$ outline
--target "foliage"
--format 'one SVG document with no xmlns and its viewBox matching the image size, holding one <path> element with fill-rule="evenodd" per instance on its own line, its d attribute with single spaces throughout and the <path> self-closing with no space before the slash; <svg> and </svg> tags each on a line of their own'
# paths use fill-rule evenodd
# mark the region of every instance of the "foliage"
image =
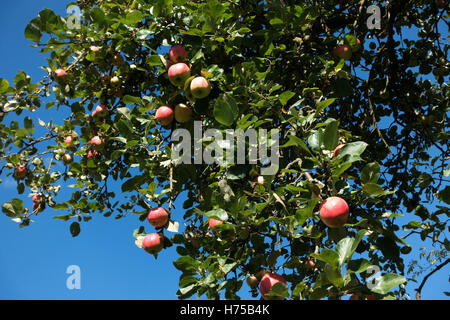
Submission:
<svg viewBox="0 0 450 320">
<path fill-rule="evenodd" d="M 430 1 L 375 1 L 382 9 L 382 29 L 367 29 L 366 1 L 260 1 L 113 0 L 107 1 L 80 0 L 70 4 L 80 6 L 82 13 L 79 30 L 70 29 L 66 19 L 45 8 L 25 29 L 25 37 L 48 54 L 47 76 L 35 84 L 23 70 L 18 72 L 12 84 L 0 78 L 0 175 L 12 176 L 17 165 L 26 164 L 28 171 L 24 180 L 16 176 L 18 195 L 42 193 L 46 205 L 64 213 L 53 218 L 70 222 L 70 233 L 77 237 L 84 223 L 99 214 L 120 218 L 131 212 L 144 222 L 149 207 L 164 206 L 171 214 L 171 223 L 157 231 L 165 234 L 165 247 L 175 245 L 179 258 L 173 263 L 181 273 L 178 296 L 181 300 L 196 295 L 217 298 L 236 299 L 246 277 L 263 269 L 282 274 L 289 286 L 277 285 L 268 296 L 297 299 L 337 299 L 353 293 L 376 294 L 378 299 L 405 298 L 405 257 L 414 250 L 399 233 L 410 230 L 421 239 L 441 243 L 448 252 L 450 244 L 445 234 L 449 215 L 448 156 L 448 74 L 448 45 L 438 33 L 448 14 Z M 181 124 L 173 122 L 170 128 L 162 128 L 153 115 L 159 105 L 173 105 L 188 102 L 205 130 L 216 127 L 223 134 L 228 129 L 280 129 L 280 163 L 276 175 L 266 177 L 263 186 L 254 182 L 263 164 L 180 164 L 173 160 L 171 134 L 177 128 L 193 129 L 193 123 Z M 178 43 L 188 49 L 191 74 L 207 77 L 213 88 L 207 99 L 194 99 L 187 86 L 178 89 L 167 80 L 167 49 Z M 344 228 L 330 229 L 321 222 L 317 212 L 322 200 L 333 195 L 343 197 L 350 206 L 350 217 Z M 41 210 L 30 211 L 24 201 L 16 198 L 2 204 L 2 211 L 22 226 L 30 225 L 31 218 Z M 336 59 L 332 49 L 345 42 L 355 46 L 357 36 L 363 43 L 348 61 Z M 45 122 L 33 116 L 33 111 L 44 108 L 46 112 L 68 113 L 68 118 Z M 95 157 L 86 157 L 92 136 L 101 136 L 106 144 Z M 378 265 L 384 273 L 372 290 L 367 284 L 369 266 Z M 76 156 L 62 173 L 53 164 L 68 152 Z M 104 118 L 93 118 L 90 113 L 99 104 L 107 105 L 110 113 Z M 413 26 L 420 30 L 415 38 L 402 37 L 405 28 Z M 74 188 L 71 198 L 65 201 L 58 197 L 61 188 Z M 75 148 L 68 147 L 63 138 L 77 132 Z M 60 67 L 68 71 L 67 79 L 55 78 L 54 71 Z M 226 222 L 209 231 L 208 217 Z M 174 200 L 187 194 L 182 208 L 173 209 Z M 107 187 L 120 182 L 122 194 L 118 196 Z M 305 265 L 308 256 L 317 261 L 313 270 Z M 119 85 L 111 84 L 104 75 L 119 77 Z M 409 222 L 402 226 L 397 218 L 407 214 Z M 146 233 L 142 226 L 134 234 L 138 240 Z M 333 150 L 341 143 L 345 145 L 334 158 Z M 186 224 L 184 232 L 177 233 L 180 224 Z M 52 160 L 48 165 L 44 160 L 49 154 Z M 258 296 L 257 287 L 251 293 Z"/>
</svg>

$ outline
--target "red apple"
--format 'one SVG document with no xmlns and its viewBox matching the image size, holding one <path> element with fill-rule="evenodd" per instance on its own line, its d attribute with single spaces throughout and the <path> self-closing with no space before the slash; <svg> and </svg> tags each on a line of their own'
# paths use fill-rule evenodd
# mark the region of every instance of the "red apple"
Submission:
<svg viewBox="0 0 450 320">
<path fill-rule="evenodd" d="M 62 160 L 65 165 L 66 165 L 70 164 L 73 160 L 73 158 L 71 154 L 65 154 L 62 156 Z"/>
<path fill-rule="evenodd" d="M 171 61 L 175 63 L 184 62 L 187 58 L 188 54 L 186 50 L 183 46 L 177 45 L 176 45 L 172 47 L 169 52 L 169 57 Z"/>
<path fill-rule="evenodd" d="M 209 228 L 212 229 L 217 225 L 223 224 L 223 221 L 218 220 L 214 219 L 210 218 L 212 219 L 209 219 Z"/>
<path fill-rule="evenodd" d="M 345 44 L 344 44 L 336 47 L 333 52 L 336 57 L 341 58 L 345 60 L 349 60 L 350 59 L 352 55 L 352 51 L 349 45 Z"/>
<path fill-rule="evenodd" d="M 338 228 L 343 226 L 346 222 L 348 218 L 349 213 L 349 209 L 348 205 L 345 200 L 339 197 L 332 196 L 328 198 L 321 204 L 320 209 L 320 218 L 324 224 L 331 228 Z"/>
<path fill-rule="evenodd" d="M 336 157 L 338 156 L 339 150 L 343 148 L 345 145 L 346 144 L 339 144 L 335 149 L 333 153 L 333 156 Z"/>
<path fill-rule="evenodd" d="M 188 106 L 186 104 L 180 103 L 175 106 L 174 114 L 176 122 L 182 123 L 189 122 L 192 118 L 192 109 Z"/>
<path fill-rule="evenodd" d="M 36 202 L 34 203 L 33 204 L 33 211 L 40 212 L 42 212 L 45 208 L 45 203 L 43 202 L 40 203 Z"/>
<path fill-rule="evenodd" d="M 106 117 L 109 113 L 108 107 L 106 105 L 100 104 L 94 109 L 92 113 L 92 117 L 99 119 L 102 118 Z"/>
<path fill-rule="evenodd" d="M 97 153 L 99 152 L 93 149 L 88 149 L 87 154 L 87 159 L 88 159 L 92 157 L 97 157 L 99 153 Z"/>
<path fill-rule="evenodd" d="M 162 227 L 167 223 L 168 219 L 168 215 L 167 211 L 163 208 L 159 207 L 158 208 L 154 208 L 149 211 L 148 214 L 147 218 L 150 224 L 155 227 L 158 228 Z"/>
<path fill-rule="evenodd" d="M 176 63 L 169 67 L 168 73 L 169 81 L 174 85 L 178 87 L 183 87 L 185 82 L 190 76 L 191 74 L 190 69 L 187 64 L 183 63 Z"/>
<path fill-rule="evenodd" d="M 211 86 L 207 79 L 203 77 L 197 77 L 192 80 L 190 87 L 191 93 L 194 97 L 198 99 L 202 99 L 206 97 L 210 94 L 211 90 Z"/>
<path fill-rule="evenodd" d="M 20 165 L 15 168 L 15 172 L 14 174 L 16 178 L 20 180 L 25 178 L 28 172 L 28 170 L 26 166 L 24 165 Z"/>
<path fill-rule="evenodd" d="M 66 80 L 68 75 L 67 72 L 63 69 L 56 69 L 54 72 L 56 81 L 61 82 Z"/>
<path fill-rule="evenodd" d="M 281 282 L 285 284 L 287 284 L 286 283 L 285 279 L 281 276 L 275 273 L 266 273 L 262 278 L 260 283 L 259 286 L 259 290 L 264 300 L 265 300 L 269 299 L 265 296 L 268 292 L 270 292 L 272 288 L 276 283 Z"/>
<path fill-rule="evenodd" d="M 67 136 L 64 141 L 64 143 L 68 146 L 66 147 L 70 148 L 74 147 L 74 138 L 71 136 Z"/>
<path fill-rule="evenodd" d="M 165 106 L 160 106 L 157 110 L 155 116 L 156 120 L 160 122 L 163 126 L 167 126 L 167 125 L 171 124 L 174 118 L 174 113 L 171 107 L 164 105 Z"/>
<path fill-rule="evenodd" d="M 92 147 L 96 150 L 97 150 L 101 149 L 104 145 L 104 141 L 98 136 L 93 136 L 95 137 L 92 137 L 90 142 Z"/>
<path fill-rule="evenodd" d="M 40 194 L 36 194 L 32 197 L 32 201 L 35 203 L 38 203 L 42 201 L 42 196 Z"/>
<path fill-rule="evenodd" d="M 314 269 L 315 265 L 315 263 L 312 259 L 308 257 L 307 261 L 306 262 L 306 266 L 311 269 Z"/>
<path fill-rule="evenodd" d="M 143 240 L 142 245 L 143 249 L 149 253 L 154 254 L 155 254 L 162 250 L 163 246 L 164 248 L 163 238 L 160 234 L 156 233 L 153 233 L 146 235 Z"/>
</svg>

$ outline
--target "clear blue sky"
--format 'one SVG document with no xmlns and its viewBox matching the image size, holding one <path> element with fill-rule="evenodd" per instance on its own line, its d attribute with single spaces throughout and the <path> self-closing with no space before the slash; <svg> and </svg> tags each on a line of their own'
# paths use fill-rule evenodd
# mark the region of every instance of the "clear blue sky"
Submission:
<svg viewBox="0 0 450 320">
<path fill-rule="evenodd" d="M 120 220 L 98 216 L 87 223 L 82 223 L 82 231 L 78 237 L 72 238 L 69 232 L 69 223 L 52 219 L 53 216 L 63 214 L 47 208 L 30 227 L 19 229 L 17 224 L 4 215 L 0 214 L 0 291 L 0 299 L 175 299 L 180 272 L 174 268 L 172 261 L 178 257 L 174 247 L 164 250 L 157 259 L 134 246 L 133 230 L 142 224 L 135 215 Z M 24 70 L 36 82 L 46 73 L 38 67 L 46 64 L 44 55 L 38 54 L 39 49 L 29 47 L 31 43 L 24 39 L 23 32 L 26 24 L 44 8 L 50 8 L 58 14 L 65 16 L 65 6 L 68 1 L 54 0 L 17 0 L 15 1 L 3 1 L 0 13 L 0 28 L 3 38 L 0 49 L 0 76 L 12 83 L 17 70 Z M 428 299 L 446 299 L 442 291 L 449 291 L 448 275 L 450 270 L 446 268 L 438 274 L 432 277 L 423 291 L 423 298 Z M 71 265 L 78 265 L 81 269 L 81 290 L 67 290 L 66 285 L 66 268 Z M 0 203 L 17 196 L 15 181 L 7 177 L 0 185 Z M 46 119 L 63 120 L 64 113 L 55 118 L 56 108 L 50 112 L 40 111 L 39 118 Z M 246 285 L 240 294 L 242 298 L 250 298 Z M 174 215 L 180 218 L 183 214 L 182 210 L 177 210 Z M 31 207 L 31 199 L 23 197 L 26 204 Z M 153 229 L 144 223 L 148 232 Z M 62 193 L 61 197 L 67 197 L 67 193 Z M 177 208 L 183 208 L 179 202 Z"/>
</svg>

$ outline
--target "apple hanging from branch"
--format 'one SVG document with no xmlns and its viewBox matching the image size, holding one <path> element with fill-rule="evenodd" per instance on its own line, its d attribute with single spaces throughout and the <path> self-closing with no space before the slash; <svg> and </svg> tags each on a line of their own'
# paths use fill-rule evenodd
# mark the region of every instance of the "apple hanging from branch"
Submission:
<svg viewBox="0 0 450 320">
<path fill-rule="evenodd" d="M 151 225 L 157 228 L 160 228 L 167 224 L 169 218 L 167 212 L 164 208 L 158 207 L 150 210 L 149 210 L 148 214 L 147 219 Z"/>
<path fill-rule="evenodd" d="M 285 284 L 286 284 L 286 280 L 280 275 L 276 273 L 266 273 L 262 278 L 259 285 L 259 290 L 264 300 L 268 300 L 269 299 L 266 295 L 267 293 L 271 291 L 272 288 L 276 283 L 281 282 Z"/>
<path fill-rule="evenodd" d="M 147 234 L 144 238 L 142 242 L 142 248 L 147 252 L 151 254 L 155 254 L 159 252 L 163 249 L 164 245 L 164 240 L 162 236 L 160 234 L 156 233 L 150 233 L 152 234 Z"/>
<path fill-rule="evenodd" d="M 196 77 L 191 81 L 190 88 L 191 93 L 195 99 L 202 99 L 206 97 L 210 94 L 211 90 L 211 86 L 209 82 L 206 78 L 202 77 Z"/>
<path fill-rule="evenodd" d="M 172 123 L 172 122 L 174 118 L 174 113 L 171 107 L 166 105 L 163 105 L 158 108 L 155 114 L 155 116 L 156 120 L 160 122 L 162 126 L 167 126 Z"/>
<path fill-rule="evenodd" d="M 189 122 L 192 118 L 192 109 L 188 106 L 186 104 L 180 103 L 176 105 L 175 108 L 174 112 L 175 120 L 180 123 L 184 123 Z"/>
<path fill-rule="evenodd" d="M 320 218 L 324 224 L 331 228 L 338 228 L 343 226 L 347 221 L 349 214 L 349 207 L 345 200 L 339 197 L 334 196 L 328 198 L 321 204 L 320 209 Z"/>
<path fill-rule="evenodd" d="M 177 63 L 183 62 L 187 60 L 188 54 L 187 50 L 182 46 L 178 45 L 176 45 L 172 47 L 169 52 L 169 57 L 172 62 Z"/>
<path fill-rule="evenodd" d="M 190 69 L 188 65 L 184 63 L 176 63 L 169 67 L 168 74 L 169 80 L 173 85 L 178 87 L 182 87 L 187 79 L 190 77 L 191 73 Z"/>
</svg>

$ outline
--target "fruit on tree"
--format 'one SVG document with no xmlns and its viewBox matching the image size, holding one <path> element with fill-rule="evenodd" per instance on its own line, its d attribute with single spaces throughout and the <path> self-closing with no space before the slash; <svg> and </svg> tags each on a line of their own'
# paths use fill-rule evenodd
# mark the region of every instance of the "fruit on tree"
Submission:
<svg viewBox="0 0 450 320">
<path fill-rule="evenodd" d="M 352 55 L 352 51 L 349 45 L 345 44 L 343 44 L 336 47 L 333 52 L 336 57 L 346 60 L 348 60 L 350 59 Z"/>
<path fill-rule="evenodd" d="M 261 185 L 265 184 L 264 183 L 264 177 L 262 176 L 258 176 L 257 179 L 257 183 Z"/>
<path fill-rule="evenodd" d="M 306 263 L 306 267 L 312 269 L 314 269 L 315 265 L 315 262 L 309 257 L 308 256 Z"/>
<path fill-rule="evenodd" d="M 340 150 L 341 149 L 346 145 L 344 144 L 339 144 L 334 150 L 333 152 L 333 156 L 336 157 L 337 157 Z"/>
<path fill-rule="evenodd" d="M 216 226 L 219 225 L 223 224 L 223 221 L 218 220 L 216 219 L 210 218 L 209 221 L 209 228 L 212 229 Z"/>
<path fill-rule="evenodd" d="M 66 71 L 63 69 L 59 68 L 54 71 L 55 77 L 55 79 L 59 82 L 65 81 L 66 80 L 68 75 Z"/>
<path fill-rule="evenodd" d="M 62 156 L 62 160 L 65 165 L 66 165 L 70 164 L 73 160 L 73 158 L 71 154 L 65 154 Z"/>
<path fill-rule="evenodd" d="M 64 141 L 64 142 L 67 146 L 69 148 L 73 148 L 74 146 L 74 137 L 71 135 L 68 136 L 67 135 Z"/>
<path fill-rule="evenodd" d="M 333 196 L 326 199 L 323 202 L 320 207 L 320 218 L 324 224 L 331 228 L 338 228 L 343 226 L 347 221 L 349 213 L 349 209 L 348 205 L 345 200 L 339 197 Z"/>
<path fill-rule="evenodd" d="M 99 136 L 96 136 L 92 137 L 90 142 L 92 147 L 96 150 L 97 150 L 101 149 L 104 145 L 104 141 Z"/>
<path fill-rule="evenodd" d="M 90 45 L 90 50 L 93 52 L 97 52 L 101 49 L 97 46 L 92 45 L 91 47 Z"/>
<path fill-rule="evenodd" d="M 110 81 L 112 85 L 117 85 L 120 81 L 119 77 L 115 76 L 111 78 Z"/>
<path fill-rule="evenodd" d="M 256 288 L 259 282 L 257 277 L 253 275 L 249 275 L 251 276 L 247 277 L 246 281 L 247 285 L 251 288 Z"/>
<path fill-rule="evenodd" d="M 206 97 L 210 94 L 211 90 L 211 86 L 209 82 L 206 78 L 202 77 L 195 77 L 191 82 L 190 87 L 191 93 L 194 97 L 198 99 L 202 99 Z"/>
<path fill-rule="evenodd" d="M 98 119 L 106 117 L 109 113 L 108 107 L 106 105 L 100 104 L 94 109 L 92 113 L 92 117 Z"/>
<path fill-rule="evenodd" d="M 98 151 L 97 151 L 94 149 L 88 149 L 87 152 L 87 159 L 91 158 L 92 157 L 97 157 L 99 155 Z"/>
<path fill-rule="evenodd" d="M 189 122 L 192 118 L 192 109 L 188 106 L 186 104 L 180 103 L 176 105 L 174 111 L 175 120 L 180 123 L 184 123 Z"/>
<path fill-rule="evenodd" d="M 168 221 L 169 217 L 167 212 L 164 208 L 158 207 L 156 208 L 152 208 L 148 213 L 147 219 L 151 225 L 157 228 L 163 227 Z"/>
<path fill-rule="evenodd" d="M 169 52 L 169 57 L 172 62 L 176 63 L 185 62 L 188 56 L 187 50 L 184 47 L 179 45 L 176 45 L 172 47 Z"/>
<path fill-rule="evenodd" d="M 142 248 L 147 252 L 153 254 L 155 254 L 162 250 L 164 246 L 164 242 L 163 238 L 160 234 L 156 233 L 150 233 L 152 234 L 147 234 L 144 238 L 142 244 Z"/>
<path fill-rule="evenodd" d="M 157 110 L 155 116 L 156 120 L 160 122 L 163 126 L 167 126 L 167 125 L 171 124 L 174 118 L 174 113 L 171 107 L 166 105 L 162 106 L 160 106 Z"/>
<path fill-rule="evenodd" d="M 20 180 L 25 178 L 28 172 L 28 170 L 26 166 L 22 164 L 15 168 L 15 170 L 14 174 L 16 178 Z"/>
<path fill-rule="evenodd" d="M 36 194 L 32 197 L 32 201 L 35 203 L 38 203 L 42 201 L 42 196 L 40 194 Z"/>
<path fill-rule="evenodd" d="M 346 43 L 350 48 L 352 52 L 353 53 L 359 51 L 361 47 L 361 43 L 360 39 L 356 37 L 356 44 L 352 46 L 352 44 L 351 44 L 346 41 Z"/>
<path fill-rule="evenodd" d="M 266 294 L 271 291 L 272 288 L 276 283 L 281 282 L 285 284 L 286 284 L 286 282 L 284 278 L 278 274 L 274 273 L 266 273 L 262 278 L 259 285 L 259 290 L 264 300 L 267 300 Z"/>
<path fill-rule="evenodd" d="M 184 63 L 176 63 L 169 67 L 168 72 L 169 81 L 174 85 L 178 87 L 182 87 L 187 79 L 190 77 L 191 73 L 190 69 L 188 65 Z"/>
<path fill-rule="evenodd" d="M 33 205 L 33 211 L 40 212 L 42 212 L 45 208 L 45 203 L 43 202 L 34 202 Z"/>
</svg>

